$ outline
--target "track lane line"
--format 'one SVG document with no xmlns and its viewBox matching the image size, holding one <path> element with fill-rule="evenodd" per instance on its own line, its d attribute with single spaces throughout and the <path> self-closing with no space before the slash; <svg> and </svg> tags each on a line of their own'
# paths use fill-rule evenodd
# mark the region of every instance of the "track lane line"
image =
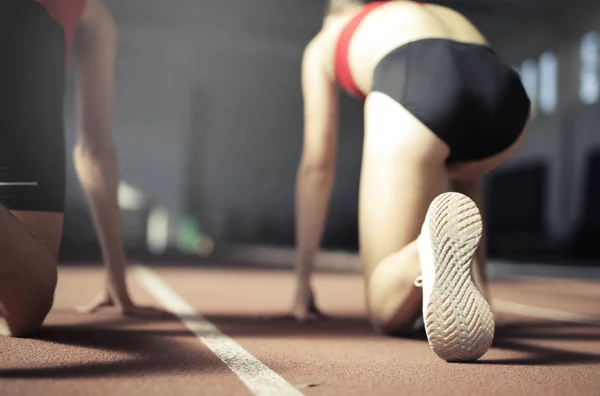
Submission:
<svg viewBox="0 0 600 396">
<path fill-rule="evenodd" d="M 596 317 L 589 315 L 576 314 L 564 311 L 546 308 L 537 307 L 515 303 L 499 300 L 492 300 L 492 309 L 505 313 L 544 319 L 547 319 L 557 321 L 568 322 L 578 324 L 600 326 L 600 317 Z"/>
<path fill-rule="evenodd" d="M 235 341 L 228 337 L 177 294 L 173 290 L 160 276 L 144 265 L 139 264 L 131 266 L 135 276 L 142 286 L 168 310 L 179 318 L 191 332 L 223 362 L 246 386 L 253 394 L 263 396 L 299 396 L 304 395 L 298 389 L 253 356 Z"/>
<path fill-rule="evenodd" d="M 141 285 L 168 310 L 180 319 L 192 333 L 220 359 L 245 385 L 253 394 L 263 396 L 291 396 L 304 395 L 299 390 L 249 353 L 235 341 L 228 337 L 184 300 L 158 275 L 151 269 L 141 264 L 132 265 L 132 269 Z M 600 326 L 600 318 L 589 315 L 576 314 L 564 311 L 521 304 L 500 300 L 493 300 L 493 309 L 504 313 L 537 318 L 587 325 Z"/>
</svg>

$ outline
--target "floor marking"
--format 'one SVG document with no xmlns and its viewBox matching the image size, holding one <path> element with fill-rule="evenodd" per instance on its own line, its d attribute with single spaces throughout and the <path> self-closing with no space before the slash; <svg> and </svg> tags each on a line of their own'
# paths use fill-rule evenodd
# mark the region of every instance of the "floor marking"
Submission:
<svg viewBox="0 0 600 396">
<path fill-rule="evenodd" d="M 40 184 L 37 182 L 0 182 L 0 186 L 37 186 Z"/>
<path fill-rule="evenodd" d="M 588 315 L 576 314 L 563 311 L 545 308 L 541 308 L 514 303 L 503 301 L 493 300 L 492 304 L 492 308 L 505 313 L 520 315 L 551 320 L 569 322 L 579 324 L 600 326 L 600 317 L 596 317 Z"/>
<path fill-rule="evenodd" d="M 253 394 L 264 396 L 299 396 L 304 394 L 249 353 L 235 341 L 225 335 L 214 325 L 200 314 L 177 294 L 152 270 L 142 265 L 133 265 L 133 270 L 137 278 L 147 291 L 151 294 L 171 312 L 180 318 L 190 331 L 219 358 L 223 361 L 228 368 L 234 372 Z"/>
</svg>

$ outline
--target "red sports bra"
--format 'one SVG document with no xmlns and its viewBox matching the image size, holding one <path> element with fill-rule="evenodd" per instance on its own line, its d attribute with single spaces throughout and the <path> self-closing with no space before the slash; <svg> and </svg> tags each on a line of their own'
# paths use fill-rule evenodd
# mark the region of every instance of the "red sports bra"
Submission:
<svg viewBox="0 0 600 396">
<path fill-rule="evenodd" d="M 85 8 L 86 0 L 34 0 L 42 5 L 56 22 L 63 28 L 65 37 L 65 57 L 66 67 L 68 67 L 70 63 L 71 46 L 76 32 L 78 23 Z"/>
<path fill-rule="evenodd" d="M 351 95 L 364 100 L 366 96 L 357 86 L 353 78 L 348 61 L 348 51 L 351 39 L 354 33 L 361 23 L 364 18 L 372 11 L 380 6 L 390 1 L 375 1 L 367 4 L 345 25 L 340 34 L 336 46 L 334 64 L 336 80 L 341 88 Z M 424 4 L 421 1 L 416 3 Z"/>
</svg>

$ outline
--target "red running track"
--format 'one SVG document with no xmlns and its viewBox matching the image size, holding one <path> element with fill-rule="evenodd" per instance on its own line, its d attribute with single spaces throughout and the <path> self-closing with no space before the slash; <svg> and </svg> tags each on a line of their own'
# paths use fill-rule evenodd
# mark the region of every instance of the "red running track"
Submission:
<svg viewBox="0 0 600 396">
<path fill-rule="evenodd" d="M 250 270 L 162 266 L 148 270 L 132 271 L 130 283 L 136 300 L 146 304 L 167 305 L 176 310 L 202 338 L 193 333 L 176 317 L 152 320 L 122 318 L 109 310 L 90 316 L 74 313 L 73 307 L 92 298 L 99 288 L 102 280 L 100 267 L 62 267 L 54 308 L 37 339 L 0 339 L 0 395 L 253 395 L 401 395 L 599 395 L 600 388 L 600 282 L 531 278 L 494 281 L 491 291 L 498 311 L 499 321 L 494 347 L 476 364 L 448 364 L 435 357 L 424 339 L 391 339 L 374 334 L 365 318 L 362 283 L 358 274 L 319 274 L 315 282 L 321 307 L 332 317 L 325 321 L 301 325 L 285 317 L 293 289 L 292 272 L 279 270 Z M 196 317 L 190 308 L 203 315 Z"/>
</svg>

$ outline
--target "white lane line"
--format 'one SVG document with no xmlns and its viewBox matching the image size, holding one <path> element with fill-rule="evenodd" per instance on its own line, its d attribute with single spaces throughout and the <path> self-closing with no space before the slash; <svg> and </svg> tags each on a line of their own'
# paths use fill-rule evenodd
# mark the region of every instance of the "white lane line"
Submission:
<svg viewBox="0 0 600 396">
<path fill-rule="evenodd" d="M 493 308 L 504 313 L 513 314 L 532 317 L 579 324 L 600 326 L 600 317 L 596 317 L 587 315 L 576 314 L 558 310 L 530 306 L 498 300 L 493 300 Z"/>
<path fill-rule="evenodd" d="M 232 370 L 249 389 L 254 395 L 269 396 L 298 396 L 303 395 L 300 391 L 245 350 L 236 342 L 225 335 L 214 325 L 206 319 L 178 295 L 152 270 L 142 265 L 134 265 L 133 270 L 137 278 L 147 291 L 183 322 L 191 332 Z"/>
</svg>

